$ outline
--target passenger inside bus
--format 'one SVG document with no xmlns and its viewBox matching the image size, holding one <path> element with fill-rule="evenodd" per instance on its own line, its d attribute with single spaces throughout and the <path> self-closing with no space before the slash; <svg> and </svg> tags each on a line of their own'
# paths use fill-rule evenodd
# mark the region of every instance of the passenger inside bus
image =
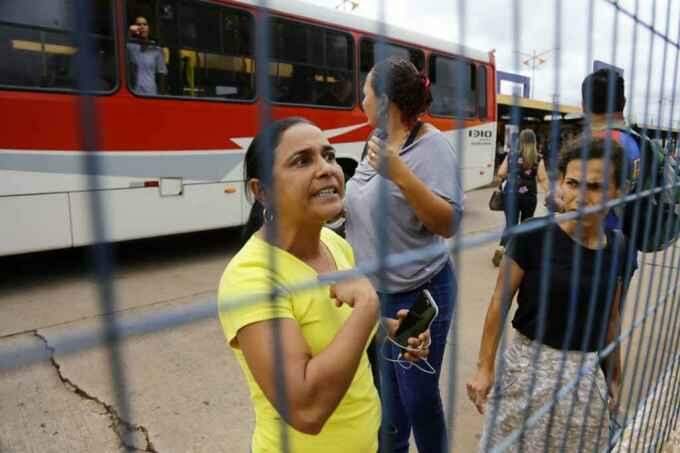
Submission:
<svg viewBox="0 0 680 453">
<path fill-rule="evenodd" d="M 297 102 L 307 104 L 314 104 L 316 82 L 315 84 L 316 68 L 312 66 L 302 65 L 294 65 L 292 77 L 290 81 L 289 99 L 287 99 L 287 102 Z"/>
<path fill-rule="evenodd" d="M 326 88 L 321 96 L 317 99 L 316 103 L 323 105 L 343 107 L 351 106 L 353 101 L 353 88 L 352 81 L 348 79 L 339 79 L 332 82 L 328 82 L 324 84 Z"/>
<path fill-rule="evenodd" d="M 132 88 L 138 94 L 156 95 L 165 93 L 165 81 L 168 71 L 166 66 L 163 52 L 161 48 L 156 45 L 154 41 L 150 40 L 150 28 L 147 19 L 140 15 L 129 28 L 129 35 L 131 39 L 127 44 L 128 59 L 130 63 L 130 80 Z"/>
</svg>

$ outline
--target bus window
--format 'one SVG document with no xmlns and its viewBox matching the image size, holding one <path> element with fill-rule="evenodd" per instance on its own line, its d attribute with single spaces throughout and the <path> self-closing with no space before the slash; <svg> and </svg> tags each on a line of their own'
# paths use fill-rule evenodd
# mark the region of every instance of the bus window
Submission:
<svg viewBox="0 0 680 453">
<path fill-rule="evenodd" d="M 215 98 L 239 100 L 252 100 L 255 94 L 253 37 L 254 28 L 252 15 L 244 11 L 193 1 L 163 0 L 133 0 L 127 2 L 129 25 L 147 22 L 148 32 L 146 36 L 139 33 L 142 29 L 130 27 L 127 47 L 129 85 L 135 93 L 142 95 L 163 95 L 204 98 Z"/>
<path fill-rule="evenodd" d="M 353 41 L 351 35 L 328 29 L 279 18 L 272 18 L 272 39 L 271 52 L 272 56 L 269 70 L 271 87 L 271 100 L 275 102 L 308 105 L 319 105 L 335 107 L 350 107 L 354 104 L 353 57 Z"/>
<path fill-rule="evenodd" d="M 475 65 L 460 59 L 434 55 L 430 56 L 429 75 L 433 100 L 430 111 L 433 115 L 456 116 L 461 114 L 465 118 L 475 117 L 477 113 L 477 100 L 476 69 Z M 457 98 L 462 94 L 462 99 Z"/>
<path fill-rule="evenodd" d="M 487 117 L 487 86 L 486 67 L 483 65 L 479 65 L 477 68 L 477 82 L 478 104 L 479 117 L 483 119 Z"/>
<path fill-rule="evenodd" d="M 24 0 L 2 0 L 0 4 L 0 86 L 34 89 L 61 90 L 76 90 L 78 78 L 76 62 L 78 50 L 73 33 L 75 29 L 73 2 L 69 0 L 35 0 L 28 6 Z M 97 58 L 97 75 L 92 85 L 96 92 L 110 92 L 117 85 L 113 31 L 112 6 L 110 0 L 93 0 L 93 22 L 89 26 L 91 33 L 87 37 L 93 40 Z"/>
<path fill-rule="evenodd" d="M 392 57 L 398 57 L 410 60 L 421 73 L 424 70 L 425 60 L 424 52 L 420 50 L 401 46 L 386 42 L 377 42 L 371 39 L 362 38 L 360 42 L 360 82 L 362 88 L 369 71 L 370 71 L 376 62 L 376 59 L 379 53 L 385 58 Z M 363 100 L 363 91 L 361 88 L 360 92 Z M 382 45 L 383 49 L 378 49 L 378 45 Z"/>
</svg>

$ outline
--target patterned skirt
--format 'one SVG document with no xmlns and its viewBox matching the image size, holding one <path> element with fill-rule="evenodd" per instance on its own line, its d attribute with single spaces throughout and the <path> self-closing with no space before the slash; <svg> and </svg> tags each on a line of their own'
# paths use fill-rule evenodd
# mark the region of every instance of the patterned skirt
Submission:
<svg viewBox="0 0 680 453">
<path fill-rule="evenodd" d="M 606 382 L 597 360 L 597 354 L 574 351 L 561 351 L 541 344 L 539 359 L 534 363 L 538 343 L 530 340 L 516 331 L 505 352 L 503 370 L 497 374 L 496 383 L 486 404 L 484 428 L 480 445 L 481 451 L 485 452 L 501 445 L 514 433 L 523 433 L 501 451 L 514 452 L 595 452 L 607 449 L 609 430 L 608 395 Z M 545 406 L 555 400 L 555 393 L 558 386 L 560 390 L 573 385 L 573 389 L 551 406 Z M 547 411 L 529 426 L 528 420 L 541 410 L 545 411 L 547 407 Z M 580 369 L 588 370 L 575 385 Z"/>
</svg>

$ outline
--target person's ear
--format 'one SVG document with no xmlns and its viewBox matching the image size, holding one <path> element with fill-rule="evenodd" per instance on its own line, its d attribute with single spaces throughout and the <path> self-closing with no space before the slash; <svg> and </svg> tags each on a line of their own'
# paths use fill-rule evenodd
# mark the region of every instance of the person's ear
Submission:
<svg viewBox="0 0 680 453">
<path fill-rule="evenodd" d="M 247 189 L 258 202 L 264 206 L 266 206 L 266 194 L 263 186 L 260 179 L 256 178 L 253 178 L 247 181 Z"/>
</svg>

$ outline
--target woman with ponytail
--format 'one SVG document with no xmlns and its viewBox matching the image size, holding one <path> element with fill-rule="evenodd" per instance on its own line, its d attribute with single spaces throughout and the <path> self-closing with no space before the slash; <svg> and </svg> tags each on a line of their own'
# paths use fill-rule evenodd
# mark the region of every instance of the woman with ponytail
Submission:
<svg viewBox="0 0 680 453">
<path fill-rule="evenodd" d="M 375 65 L 368 75 L 363 88 L 364 95 L 363 108 L 369 124 L 377 129 L 367 144 L 365 155 L 347 186 L 345 205 L 347 238 L 355 250 L 358 263 L 376 261 L 381 244 L 390 255 L 442 244 L 456 232 L 463 212 L 463 189 L 458 174 L 456 153 L 449 139 L 433 125 L 419 121 L 420 115 L 427 111 L 432 101 L 429 79 L 418 71 L 412 63 L 404 59 L 390 58 Z M 415 367 L 403 367 L 393 361 L 403 350 L 393 345 L 380 349 L 378 353 L 388 360 L 381 360 L 381 397 L 383 404 L 383 423 L 381 427 L 381 452 L 408 452 L 411 429 L 420 453 L 439 453 L 448 451 L 446 429 L 439 387 L 440 372 L 456 294 L 456 280 L 449 253 L 443 252 L 437 256 L 420 258 L 395 268 L 386 269 L 371 280 L 379 294 L 382 316 L 393 317 L 399 310 L 411 308 L 425 288 L 429 290 L 439 308 L 439 313 L 430 327 L 432 340 L 428 359 L 434 370 L 433 374 L 425 373 Z M 380 191 L 388 190 L 388 218 L 378 218 L 383 197 Z M 381 231 L 380 224 L 385 222 L 387 227 Z"/>
<path fill-rule="evenodd" d="M 369 281 L 364 278 L 294 292 L 291 288 L 300 283 L 316 279 L 323 274 L 352 268 L 355 264 L 352 249 L 342 238 L 323 226 L 343 209 L 344 175 L 335 158 L 335 151 L 318 127 L 301 118 L 288 118 L 273 123 L 255 137 L 245 156 L 245 177 L 248 191 L 254 200 L 245 233 L 246 243 L 228 264 L 220 283 L 218 297 L 220 319 L 225 336 L 244 373 L 255 409 L 256 419 L 251 449 L 252 453 L 271 453 L 285 451 L 281 438 L 287 439 L 289 451 L 300 453 L 324 452 L 331 453 L 357 452 L 374 453 L 377 449 L 380 406 L 365 350 L 379 319 L 378 298 Z M 416 360 L 427 355 L 427 334 L 408 340 L 415 352 L 406 356 L 407 360 Z M 383 323 L 392 334 L 399 325 L 398 319 L 386 319 Z M 245 303 L 238 300 L 248 296 L 256 298 Z M 286 437 L 281 435 L 282 423 L 287 431 Z M 404 317 L 408 311 L 401 311 L 397 317 Z"/>
<path fill-rule="evenodd" d="M 503 195 L 505 200 L 504 209 L 506 220 L 505 230 L 500 241 L 500 246 L 494 253 L 492 260 L 495 267 L 499 266 L 504 253 L 504 248 L 508 238 L 507 229 L 534 216 L 537 203 L 537 180 L 541 180 L 542 187 L 548 186 L 545 180 L 545 171 L 539 171 L 540 157 L 538 153 L 536 136 L 532 129 L 525 129 L 520 132 L 517 145 L 513 146 L 498 170 L 496 180 L 498 186 L 504 182 Z M 515 203 L 511 206 L 510 197 L 514 197 Z"/>
</svg>

